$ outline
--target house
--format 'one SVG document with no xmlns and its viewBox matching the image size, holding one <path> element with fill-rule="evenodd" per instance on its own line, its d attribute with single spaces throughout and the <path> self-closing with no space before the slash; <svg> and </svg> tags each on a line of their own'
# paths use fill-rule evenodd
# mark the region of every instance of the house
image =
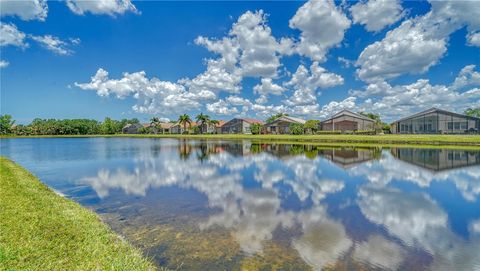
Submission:
<svg viewBox="0 0 480 271">
<path fill-rule="evenodd" d="M 342 110 L 329 118 L 321 122 L 319 126 L 320 130 L 332 131 L 336 130 L 343 131 L 371 130 L 375 130 L 375 121 L 363 115 L 347 110 Z"/>
<path fill-rule="evenodd" d="M 355 166 L 374 159 L 380 155 L 381 155 L 381 150 L 373 148 L 369 149 L 338 148 L 340 149 L 327 149 L 319 150 L 319 155 L 326 158 L 330 160 L 337 165 L 345 169 L 355 167 Z"/>
<path fill-rule="evenodd" d="M 177 134 L 182 134 L 186 132 L 190 133 L 193 129 L 193 128 L 197 126 L 197 123 L 192 121 L 189 126 L 188 122 L 186 125 L 186 129 L 184 129 L 184 125 L 183 123 L 181 124 L 178 122 L 174 123 L 170 128 L 170 133 Z"/>
<path fill-rule="evenodd" d="M 122 129 L 122 133 L 127 134 L 136 134 L 140 133 L 140 129 L 143 128 L 143 125 L 139 123 L 132 123 L 134 124 L 129 124 L 125 125 Z"/>
<path fill-rule="evenodd" d="M 263 122 L 259 120 L 247 118 L 234 118 L 221 126 L 221 132 L 224 134 L 241 133 L 248 134 L 252 133 L 250 128 L 252 124 L 257 123 L 263 126 Z"/>
<path fill-rule="evenodd" d="M 219 120 L 217 124 L 215 124 L 215 129 L 214 133 L 219 134 L 223 133 L 222 132 L 222 126 L 227 122 L 223 120 Z"/>
<path fill-rule="evenodd" d="M 396 121 L 391 124 L 391 132 L 395 134 L 456 134 L 479 133 L 480 127 L 480 118 L 460 114 L 436 108 L 431 108 L 429 109 Z"/>
<path fill-rule="evenodd" d="M 474 152 L 466 150 L 436 149 L 408 148 L 391 148 L 391 154 L 396 158 L 406 162 L 435 172 L 439 171 L 472 166 L 476 166 L 480 165 L 480 152 Z"/>
<path fill-rule="evenodd" d="M 267 123 L 264 127 L 264 131 L 269 134 L 287 134 L 291 133 L 289 128 L 291 124 L 305 124 L 306 121 L 302 119 L 289 116 L 282 116 L 272 121 L 274 122 Z"/>
<path fill-rule="evenodd" d="M 160 130 L 161 128 L 160 132 L 163 133 L 171 133 L 171 129 L 173 125 L 173 123 L 160 123 Z"/>
</svg>

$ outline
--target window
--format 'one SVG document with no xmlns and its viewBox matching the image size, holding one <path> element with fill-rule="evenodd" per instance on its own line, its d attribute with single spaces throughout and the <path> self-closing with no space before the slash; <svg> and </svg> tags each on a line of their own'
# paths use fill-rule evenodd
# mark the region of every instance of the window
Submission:
<svg viewBox="0 0 480 271">
<path fill-rule="evenodd" d="M 454 124 L 455 130 L 459 130 L 460 128 L 460 122 L 455 122 Z"/>
<path fill-rule="evenodd" d="M 453 122 L 448 122 L 448 128 L 449 130 L 453 130 Z"/>
<path fill-rule="evenodd" d="M 466 130 L 467 128 L 467 122 L 462 122 L 461 124 L 461 128 L 462 130 Z"/>
</svg>

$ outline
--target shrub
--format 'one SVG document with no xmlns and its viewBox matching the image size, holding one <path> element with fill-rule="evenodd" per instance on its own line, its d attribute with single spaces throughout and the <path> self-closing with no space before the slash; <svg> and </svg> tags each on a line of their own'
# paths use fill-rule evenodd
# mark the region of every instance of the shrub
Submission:
<svg viewBox="0 0 480 271">
<path fill-rule="evenodd" d="M 304 126 L 302 124 L 298 123 L 293 123 L 289 125 L 289 129 L 291 134 L 295 135 L 299 135 L 303 134 L 304 130 Z"/>
<path fill-rule="evenodd" d="M 375 135 L 376 133 L 376 131 L 374 130 L 358 130 L 354 132 L 354 134 L 363 135 Z"/>
<path fill-rule="evenodd" d="M 252 123 L 250 127 L 251 133 L 255 135 L 260 134 L 261 130 L 261 124 L 257 123 Z"/>
</svg>

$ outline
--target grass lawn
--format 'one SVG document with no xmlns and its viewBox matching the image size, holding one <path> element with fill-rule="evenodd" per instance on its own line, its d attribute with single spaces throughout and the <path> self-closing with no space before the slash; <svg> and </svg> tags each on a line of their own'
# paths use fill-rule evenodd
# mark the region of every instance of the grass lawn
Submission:
<svg viewBox="0 0 480 271">
<path fill-rule="evenodd" d="M 22 167 L 5 158 L 0 157 L 0 270 L 155 270 L 153 264 L 147 259 L 142 256 L 141 252 L 119 237 L 104 224 L 95 213 L 66 198 L 61 197 L 47 187 Z"/>
<path fill-rule="evenodd" d="M 114 135 L 107 135 L 51 136 L 31 136 L 34 137 L 132 137 L 165 138 L 186 138 L 209 139 L 248 139 L 266 142 L 271 141 L 295 142 L 299 143 L 303 142 L 330 143 L 362 143 L 388 145 L 397 145 L 402 144 L 415 145 L 419 144 L 424 145 L 446 145 L 469 146 L 480 146 L 480 135 L 401 135 L 397 134 L 381 135 L 347 135 L 343 134 L 337 135 L 258 135 L 236 134 L 222 134 L 200 135 L 159 134 L 158 135 L 150 134 L 135 134 L 131 135 L 125 134 L 116 134 Z"/>
</svg>

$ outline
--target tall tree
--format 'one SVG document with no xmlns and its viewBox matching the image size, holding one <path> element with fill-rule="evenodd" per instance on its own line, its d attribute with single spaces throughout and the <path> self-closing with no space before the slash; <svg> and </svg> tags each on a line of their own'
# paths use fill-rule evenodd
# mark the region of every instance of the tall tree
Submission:
<svg viewBox="0 0 480 271">
<path fill-rule="evenodd" d="M 307 120 L 304 125 L 305 132 L 306 130 L 307 132 L 312 134 L 318 130 L 318 126 L 320 122 L 321 121 L 315 120 Z"/>
<path fill-rule="evenodd" d="M 288 114 L 284 113 L 280 113 L 273 115 L 269 117 L 266 121 L 266 123 L 270 123 L 283 116 L 288 116 Z"/>
<path fill-rule="evenodd" d="M 0 134 L 10 134 L 12 131 L 12 126 L 13 126 L 15 121 L 12 118 L 12 116 L 7 114 L 8 115 L 0 115 Z"/>
<path fill-rule="evenodd" d="M 187 125 L 188 123 L 190 129 L 191 127 L 191 125 L 192 121 L 189 115 L 187 114 L 182 114 L 184 115 L 180 115 L 178 121 L 180 125 L 183 125 L 184 131 L 184 133 L 187 129 Z"/>
<path fill-rule="evenodd" d="M 157 133 L 161 128 L 161 122 L 159 118 L 157 117 L 152 117 L 150 121 L 150 126 L 154 128 L 153 130 L 156 135 Z"/>
<path fill-rule="evenodd" d="M 476 107 L 478 108 L 469 108 L 464 112 L 465 114 L 466 115 L 474 117 L 479 117 L 480 119 L 480 107 Z"/>
<path fill-rule="evenodd" d="M 200 131 L 201 133 L 205 132 L 202 130 L 204 130 L 204 126 L 208 126 L 210 119 L 210 116 L 206 115 L 202 113 L 201 113 L 196 116 L 197 123 L 201 124 L 200 125 Z M 208 127 L 205 127 L 206 129 L 205 130 L 209 130 L 208 129 Z"/>
</svg>

